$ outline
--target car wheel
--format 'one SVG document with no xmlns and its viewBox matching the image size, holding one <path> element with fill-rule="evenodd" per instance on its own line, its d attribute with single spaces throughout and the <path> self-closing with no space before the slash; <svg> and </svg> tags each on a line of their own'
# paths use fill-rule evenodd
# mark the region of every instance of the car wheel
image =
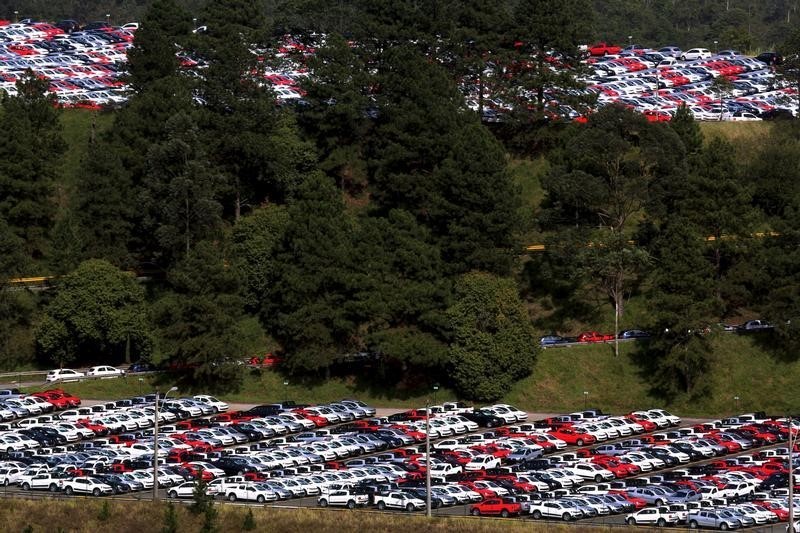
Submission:
<svg viewBox="0 0 800 533">
<path fill-rule="evenodd" d="M 26 490 L 30 490 L 30 484 L 26 482 L 22 484 L 22 489 L 28 491 Z"/>
<path fill-rule="evenodd" d="M 506 518 L 509 516 L 509 511 L 505 509 L 504 508 L 501 512 L 501 517 Z"/>
<path fill-rule="evenodd" d="M 178 497 L 177 492 L 173 490 L 168 493 L 168 497 L 171 498 L 176 498 Z"/>
<path fill-rule="evenodd" d="M 539 510 L 535 510 L 532 514 L 532 517 L 535 519 L 541 519 L 542 515 L 540 511 Z"/>
<path fill-rule="evenodd" d="M 414 509 L 414 505 L 410 503 L 408 504 L 407 504 L 406 508 L 405 508 L 407 512 L 412 512 Z"/>
<path fill-rule="evenodd" d="M 689 528 L 692 529 L 697 529 L 698 527 L 698 522 L 695 520 L 693 520 L 689 522 Z"/>
<path fill-rule="evenodd" d="M 723 531 L 727 531 L 729 528 L 728 524 L 724 522 L 720 524 L 720 530 Z"/>
<path fill-rule="evenodd" d="M 256 502 L 260 504 L 266 503 L 265 502 L 265 497 L 262 495 L 258 495 L 256 499 Z"/>
<path fill-rule="evenodd" d="M 562 518 L 563 521 L 570 521 L 571 519 L 571 517 L 569 513 L 563 513 L 561 518 Z"/>
<path fill-rule="evenodd" d="M 635 518 L 631 517 L 630 517 L 626 519 L 626 524 L 631 525 L 636 525 L 636 521 Z"/>
<path fill-rule="evenodd" d="M 659 520 L 658 518 L 657 525 L 659 527 L 664 527 L 666 524 L 666 520 L 662 518 L 660 518 Z"/>
<path fill-rule="evenodd" d="M 319 505 L 322 507 L 327 507 L 328 505 L 328 501 L 324 498 L 319 501 Z"/>
<path fill-rule="evenodd" d="M 6 478 L 3 483 L 5 487 L 9 485 L 9 480 L 10 479 Z"/>
<path fill-rule="evenodd" d="M 386 506 L 384 501 L 379 501 L 377 505 L 378 510 L 385 510 Z"/>
<path fill-rule="evenodd" d="M 232 502 L 235 502 L 237 498 L 235 494 L 232 493 L 228 495 L 228 500 Z"/>
<path fill-rule="evenodd" d="M 67 486 L 65 490 L 65 494 L 68 495 L 68 496 L 73 494 L 73 490 L 71 486 Z"/>
<path fill-rule="evenodd" d="M 92 493 L 93 496 L 95 497 L 99 497 L 101 494 L 101 492 L 99 488 L 95 488 Z"/>
<path fill-rule="evenodd" d="M 349 500 L 347 503 L 347 508 L 350 509 L 354 509 L 356 506 L 356 504 L 354 500 Z"/>
<path fill-rule="evenodd" d="M 474 516 L 480 516 L 480 510 L 476 508 L 474 508 L 473 510 L 472 508 L 471 514 Z"/>
<path fill-rule="evenodd" d="M 665 503 L 663 499 L 658 499 L 655 501 L 655 505 L 658 506 L 663 506 Z"/>
<path fill-rule="evenodd" d="M 58 488 L 56 484 L 51 484 L 49 487 L 49 491 L 52 492 L 57 492 Z"/>
<path fill-rule="evenodd" d="M 576 442 L 576 445 L 579 446 L 579 447 L 584 445 L 584 441 L 582 439 L 578 439 Z"/>
<path fill-rule="evenodd" d="M 594 479 L 596 483 L 599 483 L 603 481 L 603 478 L 600 474 L 596 475 Z"/>
</svg>

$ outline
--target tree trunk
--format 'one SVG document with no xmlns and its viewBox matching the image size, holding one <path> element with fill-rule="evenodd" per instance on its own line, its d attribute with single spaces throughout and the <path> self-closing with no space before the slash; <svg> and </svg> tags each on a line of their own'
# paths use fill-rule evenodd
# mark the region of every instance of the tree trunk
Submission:
<svg viewBox="0 0 800 533">
<path fill-rule="evenodd" d="M 615 300 L 615 322 L 614 337 L 615 335 L 614 341 L 615 357 L 619 357 L 619 326 L 620 308 L 619 299 L 618 296 Z"/>
<path fill-rule="evenodd" d="M 241 194 L 239 186 L 239 181 L 237 177 L 235 187 L 235 198 L 234 215 L 235 221 L 239 220 L 241 213 Z"/>
<path fill-rule="evenodd" d="M 190 250 L 190 236 L 189 232 L 190 228 L 189 198 L 187 193 L 185 200 L 185 249 L 187 256 Z"/>
</svg>

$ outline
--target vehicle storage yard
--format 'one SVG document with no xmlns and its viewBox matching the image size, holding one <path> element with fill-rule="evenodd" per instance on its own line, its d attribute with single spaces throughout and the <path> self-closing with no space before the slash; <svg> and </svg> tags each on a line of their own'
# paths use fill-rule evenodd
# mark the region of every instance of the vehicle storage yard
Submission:
<svg viewBox="0 0 800 533">
<path fill-rule="evenodd" d="M 640 524 L 689 526 L 712 511 L 729 518 L 731 527 L 769 528 L 786 520 L 787 420 L 754 413 L 718 420 L 681 420 L 660 410 L 638 411 L 625 416 L 610 416 L 591 410 L 553 416 L 524 413 L 502 404 L 475 410 L 462 404 L 448 403 L 430 408 L 433 516 L 492 515 L 604 525 Z M 202 475 L 208 483 L 207 492 L 220 501 L 284 507 L 359 507 L 391 512 L 425 513 L 425 410 L 375 410 L 352 400 L 323 406 L 273 405 L 230 407 L 212 397 L 167 399 L 159 415 L 159 498 L 191 501 L 194 490 L 193 476 Z M 53 392 L 39 395 L 58 410 L 46 415 L 14 417 L 22 408 L 2 412 L 7 421 L 0 448 L 6 450 L 0 473 L 3 495 L 17 497 L 74 497 L 79 495 L 150 499 L 153 494 L 153 396 L 75 407 L 79 400 Z"/>
<path fill-rule="evenodd" d="M 793 116 L 797 110 L 797 90 L 774 70 L 778 58 L 768 54 L 750 57 L 733 50 L 712 51 L 705 49 L 682 50 L 673 46 L 651 49 L 634 44 L 625 48 L 599 43 L 586 47 L 585 72 L 579 76 L 586 86 L 585 91 L 597 95 L 597 106 L 618 103 L 640 111 L 651 121 L 668 121 L 681 105 L 686 105 L 697 120 L 753 121 L 778 115 Z M 16 94 L 16 81 L 28 70 L 50 83 L 49 89 L 61 106 L 94 109 L 123 105 L 132 92 L 125 80 L 127 58 L 138 24 L 132 23 L 119 27 L 98 23 L 96 27 L 71 32 L 46 22 L 28 21 L 0 26 L 0 76 L 0 88 L 12 95 Z M 281 67 L 264 65 L 262 75 L 264 84 L 271 86 L 279 103 L 301 101 L 304 94 L 302 83 L 309 73 L 305 64 L 320 42 L 304 43 L 300 37 L 286 36 L 278 48 L 269 52 Z M 489 122 L 501 120 L 508 104 L 488 87 L 484 95 L 483 118 Z M 551 119 L 580 120 L 580 113 L 553 98 Z M 467 105 L 478 111 L 477 88 L 464 81 L 461 89 L 467 97 Z M 197 74 L 204 66 L 179 50 L 182 69 Z M 731 83 L 729 88 L 723 91 L 714 85 L 714 79 L 727 78 Z M 559 69 L 558 57 L 552 57 L 552 69 Z"/>
</svg>

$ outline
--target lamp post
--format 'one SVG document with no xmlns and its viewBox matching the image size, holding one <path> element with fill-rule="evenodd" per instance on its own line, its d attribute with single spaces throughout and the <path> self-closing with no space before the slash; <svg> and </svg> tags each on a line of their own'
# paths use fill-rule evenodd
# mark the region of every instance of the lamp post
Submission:
<svg viewBox="0 0 800 533">
<path fill-rule="evenodd" d="M 588 398 L 589 392 L 587 391 L 583 391 L 584 399 L 584 409 L 588 408 L 587 407 Z"/>
<path fill-rule="evenodd" d="M 196 30 L 197 28 L 197 18 L 195 17 L 193 17 L 193 29 Z"/>
<path fill-rule="evenodd" d="M 431 506 L 431 476 L 430 469 L 431 471 L 430 454 L 430 432 L 429 428 L 430 412 L 430 402 L 426 402 L 426 427 L 425 425 L 426 439 L 426 515 L 429 519 L 432 515 Z"/>
<path fill-rule="evenodd" d="M 435 406 L 436 404 L 436 394 L 439 388 L 439 386 L 438 384 L 434 384 L 433 387 L 433 402 Z"/>
<path fill-rule="evenodd" d="M 19 10 L 14 10 L 15 22 L 19 22 L 18 11 Z"/>
<path fill-rule="evenodd" d="M 794 493 L 793 486 L 794 488 L 793 475 L 793 451 L 794 443 L 796 440 L 793 435 L 793 421 L 791 416 L 787 416 L 788 430 L 789 428 L 788 439 L 788 449 L 789 463 L 788 482 L 789 496 L 788 517 L 789 531 L 794 531 Z"/>
<path fill-rule="evenodd" d="M 629 46 L 632 45 L 632 35 L 628 35 Z"/>
<path fill-rule="evenodd" d="M 141 397 L 142 392 L 142 388 L 144 380 L 144 378 L 140 377 L 139 379 L 138 377 L 139 387 L 139 391 Z"/>
<path fill-rule="evenodd" d="M 154 433 L 154 437 L 153 480 L 154 484 L 153 489 L 153 502 L 158 502 L 158 451 L 159 429 L 159 392 L 156 390 L 155 399 Z M 177 391 L 177 387 L 172 386 L 164 395 L 164 401 L 166 401 L 167 397 L 170 392 Z"/>
<path fill-rule="evenodd" d="M 107 25 L 111 26 L 110 25 L 110 14 L 107 13 L 105 16 L 106 17 L 106 21 Z"/>
<path fill-rule="evenodd" d="M 736 407 L 737 415 L 740 408 L 739 404 L 740 398 L 739 396 L 734 396 L 734 400 L 736 403 Z"/>
<path fill-rule="evenodd" d="M 716 40 L 713 41 L 714 45 L 714 54 L 717 55 L 718 51 L 718 41 Z"/>
</svg>

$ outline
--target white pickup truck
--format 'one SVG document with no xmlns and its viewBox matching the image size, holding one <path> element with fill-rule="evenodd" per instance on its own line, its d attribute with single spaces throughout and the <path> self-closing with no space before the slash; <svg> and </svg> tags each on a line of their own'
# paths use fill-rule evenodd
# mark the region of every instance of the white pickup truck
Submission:
<svg viewBox="0 0 800 533">
<path fill-rule="evenodd" d="M 239 500 L 248 501 L 254 501 L 258 503 L 264 503 L 267 501 L 273 501 L 277 500 L 277 494 L 263 487 L 257 486 L 253 484 L 241 483 L 243 484 L 234 485 L 226 488 L 225 497 L 232 502 Z"/>
<path fill-rule="evenodd" d="M 79 494 L 83 494 L 92 495 L 96 497 L 103 495 L 110 495 L 115 492 L 111 486 L 93 478 L 80 476 L 68 480 L 64 480 L 63 485 L 63 489 L 66 495 Z"/>
<path fill-rule="evenodd" d="M 405 510 L 409 512 L 425 509 L 426 505 L 425 501 L 405 493 L 399 492 L 390 492 L 385 495 L 374 495 L 374 502 L 379 510 L 383 510 L 389 508 Z"/>
<path fill-rule="evenodd" d="M 353 510 L 357 506 L 364 506 L 368 504 L 369 498 L 367 494 L 355 494 L 347 490 L 334 490 L 322 494 L 317 501 L 321 507 L 334 506 L 343 506 Z"/>
</svg>

